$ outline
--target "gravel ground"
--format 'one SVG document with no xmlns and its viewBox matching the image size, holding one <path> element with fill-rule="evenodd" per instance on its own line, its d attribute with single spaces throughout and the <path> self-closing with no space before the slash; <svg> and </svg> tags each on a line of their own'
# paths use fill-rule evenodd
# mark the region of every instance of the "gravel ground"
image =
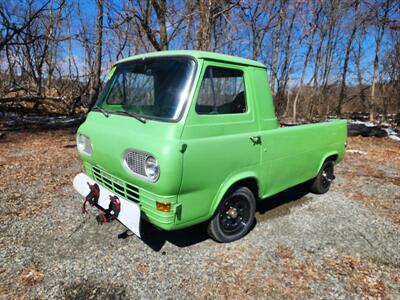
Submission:
<svg viewBox="0 0 400 300">
<path fill-rule="evenodd" d="M 0 141 L 0 222 L 1 237 L 0 294 L 3 299 L 53 298 L 76 299 L 232 298 L 250 299 L 267 298 L 271 299 L 290 298 L 302 299 L 319 298 L 375 298 L 400 299 L 400 142 L 387 139 L 367 138 L 350 138 L 349 149 L 362 151 L 348 154 L 344 162 L 336 168 L 337 178 L 328 194 L 318 196 L 308 194 L 304 186 L 295 187 L 268 199 L 260 204 L 254 229 L 244 238 L 231 244 L 217 244 L 206 236 L 204 224 L 172 233 L 161 232 L 146 224 L 143 241 L 132 235 L 122 240 L 117 237 L 125 229 L 118 222 L 99 227 L 94 220 L 95 211 L 91 210 L 90 219 L 84 219 L 80 213 L 82 199 L 72 188 L 71 181 L 74 175 L 80 171 L 81 165 L 74 149 L 75 140 L 72 133 L 64 131 L 43 133 L 7 133 L 6 138 Z"/>
</svg>

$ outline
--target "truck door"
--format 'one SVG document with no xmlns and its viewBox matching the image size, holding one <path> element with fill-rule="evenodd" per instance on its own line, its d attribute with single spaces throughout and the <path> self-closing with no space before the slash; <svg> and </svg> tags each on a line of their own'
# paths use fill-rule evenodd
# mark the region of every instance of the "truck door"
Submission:
<svg viewBox="0 0 400 300">
<path fill-rule="evenodd" d="M 183 156 L 183 179 L 178 201 L 182 204 L 182 219 L 191 220 L 205 217 L 209 214 L 211 205 L 217 193 L 224 184 L 237 174 L 248 171 L 253 171 L 255 166 L 260 164 L 260 147 L 257 143 L 257 136 L 259 132 L 255 116 L 249 71 L 252 67 L 214 62 L 205 62 L 201 74 L 188 114 L 182 136 L 182 142 L 188 146 Z"/>
<path fill-rule="evenodd" d="M 277 123 L 271 91 L 269 87 L 266 70 L 257 67 L 254 71 L 254 76 L 252 80 L 257 111 L 262 145 L 261 164 L 259 175 L 259 183 L 261 192 L 264 197 L 272 195 L 310 178 L 306 172 L 314 168 L 309 167 L 310 158 L 308 152 L 306 151 L 310 149 L 309 143 L 305 139 L 304 129 L 294 127 L 288 128 L 279 128 Z M 319 139 L 316 135 L 311 139 Z"/>
</svg>

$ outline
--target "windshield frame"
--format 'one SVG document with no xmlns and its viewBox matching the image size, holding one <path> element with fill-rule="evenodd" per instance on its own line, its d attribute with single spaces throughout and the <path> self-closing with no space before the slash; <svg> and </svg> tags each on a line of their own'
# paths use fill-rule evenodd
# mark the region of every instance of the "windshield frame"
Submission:
<svg viewBox="0 0 400 300">
<path fill-rule="evenodd" d="M 189 80 L 188 87 L 188 93 L 184 100 L 183 99 L 182 107 L 177 117 L 173 118 L 162 117 L 142 114 L 137 114 L 147 120 L 152 120 L 166 122 L 175 123 L 179 122 L 182 118 L 186 110 L 187 106 L 190 101 L 189 99 L 192 94 L 195 82 L 196 75 L 198 70 L 198 63 L 197 59 L 193 56 L 189 55 L 168 55 L 166 56 L 162 56 L 148 57 L 133 59 L 127 61 L 123 61 L 119 63 L 115 63 L 112 68 L 115 68 L 119 65 L 128 64 L 137 61 L 167 60 L 172 58 L 177 59 L 191 60 L 194 64 L 193 70 Z M 105 102 L 107 103 L 109 95 L 111 91 L 111 84 L 113 83 L 115 76 L 115 70 L 109 79 L 106 83 L 103 91 L 100 96 L 95 105 L 100 107 Z M 102 107 L 107 113 L 112 114 L 118 115 L 127 116 L 124 111 L 120 111 L 108 110 Z"/>
</svg>

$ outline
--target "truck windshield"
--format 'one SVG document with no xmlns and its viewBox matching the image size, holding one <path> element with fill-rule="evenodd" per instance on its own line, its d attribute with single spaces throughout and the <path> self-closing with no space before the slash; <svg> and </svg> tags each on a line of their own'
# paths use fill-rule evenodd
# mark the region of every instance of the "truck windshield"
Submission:
<svg viewBox="0 0 400 300">
<path fill-rule="evenodd" d="M 195 61 L 189 58 L 173 57 L 167 58 L 158 58 L 143 60 L 139 60 L 118 64 L 113 74 L 107 83 L 96 105 L 109 113 L 130 112 L 145 118 L 177 119 L 179 116 L 187 99 L 191 81 L 195 67 Z"/>
</svg>

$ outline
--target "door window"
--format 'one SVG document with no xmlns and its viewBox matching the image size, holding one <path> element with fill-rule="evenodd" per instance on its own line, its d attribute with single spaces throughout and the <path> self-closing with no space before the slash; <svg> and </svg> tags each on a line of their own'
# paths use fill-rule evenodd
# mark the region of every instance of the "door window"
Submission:
<svg viewBox="0 0 400 300">
<path fill-rule="evenodd" d="M 246 112 L 246 99 L 244 81 L 243 71 L 239 70 L 219 67 L 209 67 L 206 69 L 200 89 L 196 105 L 196 112 L 199 114 L 237 114 Z"/>
</svg>

